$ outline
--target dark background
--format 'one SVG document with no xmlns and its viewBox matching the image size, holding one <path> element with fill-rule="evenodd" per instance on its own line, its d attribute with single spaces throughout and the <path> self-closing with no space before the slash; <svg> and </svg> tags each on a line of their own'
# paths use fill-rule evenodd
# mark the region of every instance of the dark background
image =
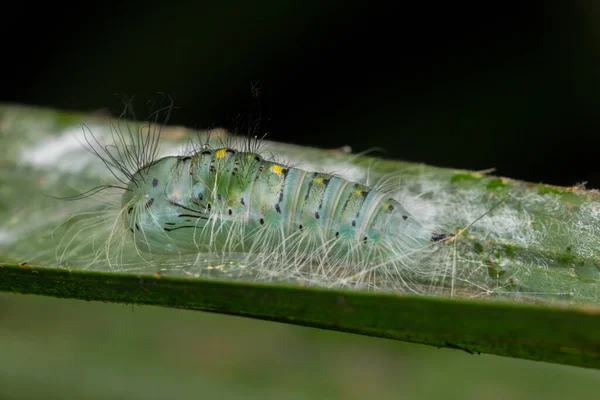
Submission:
<svg viewBox="0 0 600 400">
<path fill-rule="evenodd" d="M 270 120 L 263 128 L 275 140 L 332 148 L 350 144 L 354 152 L 383 146 L 387 153 L 377 155 L 449 167 L 476 169 L 496 168 L 498 175 L 570 186 L 587 180 L 589 187 L 600 188 L 600 169 L 596 160 L 599 142 L 600 27 L 598 23 L 600 4 L 592 1 L 550 2 L 500 2 L 477 6 L 472 4 L 399 3 L 394 7 L 367 3 L 307 1 L 297 2 L 192 2 L 184 5 L 148 0 L 81 4 L 17 4 L 5 17 L 3 67 L 7 70 L 0 100 L 86 111 L 107 108 L 117 115 L 124 107 L 115 93 L 134 95 L 139 101 L 150 99 L 157 91 L 170 94 L 178 108 L 169 123 L 199 128 L 219 125 L 234 128 L 250 113 Z M 258 105 L 252 98 L 250 82 L 257 82 L 262 94 Z"/>
</svg>

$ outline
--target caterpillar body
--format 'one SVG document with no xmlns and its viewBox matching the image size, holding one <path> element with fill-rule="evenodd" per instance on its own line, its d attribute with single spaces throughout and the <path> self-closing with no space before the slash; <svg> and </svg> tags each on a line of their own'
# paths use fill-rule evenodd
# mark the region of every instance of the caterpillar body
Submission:
<svg viewBox="0 0 600 400">
<path fill-rule="evenodd" d="M 244 276 L 260 280 L 283 279 L 333 287 L 389 288 L 404 291 L 429 292 L 428 285 L 437 285 L 449 277 L 445 258 L 419 263 L 425 258 L 438 251 L 449 234 L 440 233 L 432 218 L 424 219 L 396 197 L 398 187 L 383 184 L 374 186 L 349 177 L 290 165 L 265 151 L 266 142 L 255 135 L 238 135 L 228 133 L 214 141 L 210 133 L 181 155 L 159 154 L 162 124 L 155 122 L 161 109 L 153 115 L 154 122 L 131 131 L 131 126 L 111 126 L 112 143 L 104 144 L 93 134 L 84 133 L 88 145 L 120 183 L 99 186 L 74 198 L 89 197 L 105 189 L 120 196 L 117 207 L 114 196 L 98 215 L 93 213 L 79 221 L 73 219 L 57 248 L 57 260 L 60 265 L 70 262 L 81 254 L 95 254 L 86 268 L 95 268 L 106 261 L 112 270 L 139 270 L 142 262 L 150 267 L 166 262 L 172 272 L 174 263 L 196 270 L 231 263 L 244 268 Z M 78 238 L 86 235 L 90 228 L 92 232 L 87 244 Z"/>
<path fill-rule="evenodd" d="M 375 261 L 406 254 L 428 243 L 432 236 L 402 205 L 387 193 L 325 173 L 311 172 L 266 160 L 256 153 L 224 148 L 213 150 L 206 148 L 190 156 L 175 156 L 162 158 L 143 168 L 135 174 L 122 199 L 122 208 L 126 210 L 125 222 L 140 249 L 148 253 L 163 254 L 182 254 L 214 251 L 271 253 L 280 251 L 305 259 L 324 258 L 353 260 L 357 262 Z"/>
</svg>

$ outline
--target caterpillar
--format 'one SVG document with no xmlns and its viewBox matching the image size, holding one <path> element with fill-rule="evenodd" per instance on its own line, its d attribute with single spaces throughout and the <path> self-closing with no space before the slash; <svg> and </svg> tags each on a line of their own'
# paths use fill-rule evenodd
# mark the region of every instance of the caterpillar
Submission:
<svg viewBox="0 0 600 400">
<path fill-rule="evenodd" d="M 125 211 L 124 222 L 134 238 L 138 248 L 148 253 L 165 254 L 194 254 L 204 252 L 261 252 L 272 253 L 280 250 L 309 262 L 317 253 L 319 258 L 345 259 L 348 264 L 353 260 L 359 263 L 389 259 L 407 254 L 444 235 L 430 233 L 397 201 L 385 192 L 326 173 L 312 172 L 269 161 L 252 151 L 240 151 L 227 147 L 212 150 L 207 146 L 192 155 L 165 157 L 152 162 L 135 173 L 122 198 L 122 207 Z"/>
<path fill-rule="evenodd" d="M 138 257 L 145 260 L 154 257 L 186 259 L 189 265 L 197 265 L 207 258 L 222 266 L 228 259 L 252 272 L 255 279 L 273 278 L 273 271 L 290 279 L 330 286 L 380 287 L 383 279 L 395 290 L 421 292 L 435 281 L 447 279 L 447 267 L 434 262 L 418 264 L 453 235 L 434 230 L 432 224 L 419 218 L 384 185 L 371 185 L 334 174 L 291 165 L 264 151 L 264 137 L 229 135 L 214 142 L 209 134 L 205 141 L 199 138 L 183 154 L 158 157 L 162 125 L 153 123 L 145 131 L 113 130 L 113 144 L 103 145 L 92 135 L 86 138 L 88 145 L 119 182 L 97 187 L 74 198 L 88 197 L 106 189 L 120 192 L 117 216 L 111 224 L 110 233 L 102 247 L 107 259 L 126 264 L 123 249 L 126 240 L 131 240 Z M 63 251 L 58 258 L 62 264 L 67 253 Z M 75 235 L 82 234 L 78 227 Z"/>
</svg>

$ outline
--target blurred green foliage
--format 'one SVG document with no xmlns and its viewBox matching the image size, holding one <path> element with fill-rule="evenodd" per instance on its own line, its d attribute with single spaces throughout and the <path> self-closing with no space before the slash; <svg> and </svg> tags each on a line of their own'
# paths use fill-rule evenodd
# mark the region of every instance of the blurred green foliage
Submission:
<svg viewBox="0 0 600 400">
<path fill-rule="evenodd" d="M 473 399 L 538 398 L 542 399 L 587 398 L 596 391 L 600 380 L 600 371 L 484 355 L 472 355 L 456 350 L 440 349 L 388 340 L 209 313 L 144 306 L 130 306 L 7 294 L 0 295 L 0 399 L 172 399 L 176 398 L 293 399 L 307 398 L 380 399 L 416 398 Z"/>
</svg>

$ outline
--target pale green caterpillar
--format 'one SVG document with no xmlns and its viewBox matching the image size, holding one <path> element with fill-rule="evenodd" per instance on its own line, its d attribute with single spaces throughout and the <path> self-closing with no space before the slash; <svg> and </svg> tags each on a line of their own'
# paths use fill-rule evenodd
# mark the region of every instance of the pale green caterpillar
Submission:
<svg viewBox="0 0 600 400">
<path fill-rule="evenodd" d="M 125 240 L 123 234 L 132 238 L 137 252 L 142 258 L 153 257 L 197 255 L 215 260 L 230 260 L 234 254 L 239 263 L 259 265 L 258 274 L 268 274 L 269 266 L 277 265 L 278 272 L 293 279 L 314 280 L 318 285 L 328 280 L 332 286 L 380 285 L 375 281 L 383 279 L 398 288 L 415 290 L 415 284 L 428 285 L 445 273 L 447 267 L 431 262 L 417 265 L 421 257 L 451 235 L 436 233 L 416 217 L 388 190 L 350 181 L 339 176 L 292 167 L 266 158 L 261 153 L 263 142 L 255 137 L 231 137 L 215 146 L 208 140 L 195 145 L 193 150 L 184 155 L 158 158 L 160 126 L 156 125 L 144 133 L 117 129 L 113 134 L 114 145 L 102 145 L 96 140 L 87 142 L 121 184 L 98 187 L 76 198 L 86 197 L 106 188 L 122 190 L 117 220 L 113 222 L 104 250 L 109 263 L 129 263 L 121 256 Z M 58 258 L 62 261 L 67 253 L 63 252 Z"/>
<path fill-rule="evenodd" d="M 122 198 L 126 224 L 140 249 L 148 253 L 163 254 L 182 254 L 214 251 L 271 253 L 278 250 L 308 258 L 315 254 L 332 257 L 358 261 L 383 259 L 408 253 L 427 244 L 432 236 L 401 204 L 386 193 L 324 173 L 310 172 L 265 160 L 256 153 L 221 148 L 216 150 L 204 149 L 190 156 L 168 157 L 162 158 L 137 171 Z"/>
</svg>

